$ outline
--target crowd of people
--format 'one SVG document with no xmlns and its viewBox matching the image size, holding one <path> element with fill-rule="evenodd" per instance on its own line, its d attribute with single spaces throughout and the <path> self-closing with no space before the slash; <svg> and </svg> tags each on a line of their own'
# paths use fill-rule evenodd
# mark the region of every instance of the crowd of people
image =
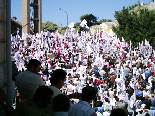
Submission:
<svg viewBox="0 0 155 116">
<path fill-rule="evenodd" d="M 108 116 L 116 111 L 113 109 L 126 109 L 129 115 L 142 115 L 140 114 L 146 115 L 151 114 L 150 112 L 155 109 L 155 97 L 154 93 L 155 75 L 155 51 L 146 39 L 144 42 L 138 44 L 136 48 L 133 47 L 131 42 L 127 43 L 122 36 L 121 40 L 115 36 L 111 37 L 108 33 L 103 31 L 81 32 L 80 34 L 74 31 L 68 30 L 63 36 L 58 33 L 43 32 L 32 35 L 28 34 L 23 34 L 22 37 L 18 36 L 11 38 L 12 44 L 11 48 L 12 50 L 12 56 L 19 74 L 14 79 L 16 83 L 17 89 L 20 94 L 21 103 L 19 103 L 19 107 L 17 107 L 17 111 L 23 116 L 25 111 L 25 116 L 30 112 L 31 116 L 36 111 L 38 115 L 47 112 L 52 115 L 79 116 L 94 116 L 98 115 Z M 36 89 L 40 86 L 48 90 L 37 90 L 43 92 L 38 94 L 40 98 L 36 96 L 37 92 Z M 52 103 L 54 115 L 50 113 L 50 108 Z M 48 99 L 51 95 L 53 100 Z M 40 110 L 36 108 L 40 106 Z M 32 110 L 35 106 L 36 110 Z M 51 89 L 53 91 L 49 94 Z M 26 111 L 23 109 L 29 109 Z M 125 113 L 125 110 L 121 111 Z M 48 88 L 43 87 L 48 86 Z"/>
</svg>

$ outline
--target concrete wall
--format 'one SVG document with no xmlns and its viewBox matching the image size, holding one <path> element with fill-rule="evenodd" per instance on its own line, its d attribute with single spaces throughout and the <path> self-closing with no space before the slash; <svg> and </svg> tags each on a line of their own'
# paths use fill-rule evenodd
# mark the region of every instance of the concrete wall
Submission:
<svg viewBox="0 0 155 116">
<path fill-rule="evenodd" d="M 30 0 L 22 0 L 22 24 L 23 30 L 22 28 L 22 33 L 30 33 L 30 23 L 29 25 L 30 21 L 30 4 Z M 34 15 L 35 19 L 32 19 L 31 20 L 34 20 L 35 21 L 35 26 L 36 25 L 34 28 L 35 28 L 34 32 L 37 33 L 39 32 L 40 33 L 42 29 L 42 0 L 36 0 L 37 2 L 35 3 L 37 6 L 38 7 L 34 6 L 35 7 L 35 11 L 37 11 L 33 14 L 38 16 L 36 18 Z M 37 20 L 36 22 L 35 20 Z"/>
<path fill-rule="evenodd" d="M 6 0 L 0 0 L 0 31 L 1 29 L 0 34 L 0 87 L 4 89 L 6 89 L 7 84 L 6 81 L 7 83 L 6 72 Z"/>
<path fill-rule="evenodd" d="M 38 32 L 40 33 L 42 30 L 42 0 L 38 0 L 39 8 L 39 25 L 38 28 L 39 26 Z"/>
<path fill-rule="evenodd" d="M 22 33 L 30 33 L 30 24 L 29 26 L 30 18 L 30 0 L 22 0 L 22 25 L 23 29 L 22 27 Z M 23 28 L 23 26 L 24 26 L 24 27 Z"/>
<path fill-rule="evenodd" d="M 0 30 L 0 87 L 5 90 L 6 96 L 6 100 L 7 104 L 11 106 L 12 104 L 12 88 L 13 90 L 12 81 L 12 71 L 11 54 L 11 0 L 0 0 Z"/>
</svg>

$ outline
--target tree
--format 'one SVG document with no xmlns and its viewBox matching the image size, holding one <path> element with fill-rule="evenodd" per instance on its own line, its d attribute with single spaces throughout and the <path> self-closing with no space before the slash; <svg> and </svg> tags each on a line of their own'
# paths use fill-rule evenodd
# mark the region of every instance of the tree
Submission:
<svg viewBox="0 0 155 116">
<path fill-rule="evenodd" d="M 98 24 L 98 25 L 103 23 L 104 22 L 112 22 L 112 20 L 110 19 L 102 19 L 96 23 Z"/>
<path fill-rule="evenodd" d="M 97 24 L 97 20 L 98 18 L 91 14 L 85 14 L 87 15 L 82 15 L 80 18 L 81 21 L 85 19 L 87 22 L 88 27 L 93 26 L 91 25 L 96 25 Z"/>
<path fill-rule="evenodd" d="M 119 26 L 115 27 L 113 27 L 113 29 L 117 36 L 120 38 L 124 37 L 125 40 L 129 43 L 130 39 L 134 47 L 136 47 L 139 41 L 140 42 L 145 41 L 146 38 L 149 41 L 153 47 L 155 47 L 155 36 L 154 38 L 155 32 L 155 12 L 154 10 L 148 11 L 150 10 L 143 9 L 136 11 L 132 11 L 131 13 L 131 7 L 127 8 L 123 7 L 123 10 L 121 11 L 116 11 L 115 13 L 115 17 L 119 24 Z M 132 8 L 133 10 L 133 7 Z"/>
<path fill-rule="evenodd" d="M 44 23 L 42 23 L 42 30 L 45 31 L 55 32 L 58 28 L 59 27 L 55 24 L 49 21 L 48 21 Z"/>
<path fill-rule="evenodd" d="M 76 22 L 74 26 L 75 30 L 76 31 L 80 32 L 80 23 L 77 22 L 77 24 Z"/>
<path fill-rule="evenodd" d="M 62 36 L 66 31 L 67 27 L 59 27 L 58 31 Z"/>
</svg>

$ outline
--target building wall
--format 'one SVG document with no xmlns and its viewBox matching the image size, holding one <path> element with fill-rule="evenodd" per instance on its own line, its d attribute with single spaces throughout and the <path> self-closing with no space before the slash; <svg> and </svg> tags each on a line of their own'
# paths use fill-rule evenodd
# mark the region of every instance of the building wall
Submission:
<svg viewBox="0 0 155 116">
<path fill-rule="evenodd" d="M 39 27 L 38 32 L 40 33 L 42 30 L 42 0 L 38 0 L 39 6 Z"/>
<path fill-rule="evenodd" d="M 8 105 L 12 106 L 12 88 L 13 90 L 12 81 L 12 71 L 11 54 L 11 0 L 0 0 L 0 30 L 0 88 L 1 88 L 5 91 L 6 95 L 6 101 Z"/>
<path fill-rule="evenodd" d="M 30 5 L 30 0 L 22 0 L 22 24 L 23 30 L 22 28 L 22 33 L 30 33 L 30 20 L 34 21 L 34 25 L 35 25 L 34 29 L 34 33 L 40 33 L 42 28 L 42 0 L 35 0 L 35 4 L 31 5 L 33 4 Z M 34 7 L 35 11 L 34 10 L 34 15 L 37 15 L 33 17 L 35 18 L 34 19 L 30 19 L 30 6 L 33 7 Z"/>
<path fill-rule="evenodd" d="M 22 35 L 22 26 L 21 25 L 17 25 L 14 21 L 11 21 L 11 32 L 12 36 L 16 36 L 17 35 L 17 31 L 19 31 L 18 33 L 21 37 Z"/>
<path fill-rule="evenodd" d="M 22 0 L 22 25 L 23 29 L 22 27 L 22 33 L 30 33 L 30 24 L 29 26 L 30 18 L 30 14 L 29 16 L 30 12 L 30 0 Z"/>
<path fill-rule="evenodd" d="M 7 85 L 6 80 L 8 80 L 4 77 L 6 77 L 6 0 L 0 0 L 0 31 L 1 29 L 0 34 L 0 87 L 5 89 Z"/>
</svg>

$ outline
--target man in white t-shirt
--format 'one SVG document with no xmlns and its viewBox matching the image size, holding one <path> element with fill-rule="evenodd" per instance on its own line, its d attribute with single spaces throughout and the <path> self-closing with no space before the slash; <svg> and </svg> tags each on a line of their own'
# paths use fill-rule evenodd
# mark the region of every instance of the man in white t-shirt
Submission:
<svg viewBox="0 0 155 116">
<path fill-rule="evenodd" d="M 27 70 L 19 74 L 15 77 L 16 81 L 17 88 L 20 94 L 21 100 L 28 99 L 32 99 L 35 93 L 35 92 L 39 86 L 45 85 L 45 83 L 44 83 L 42 78 L 39 76 L 38 72 L 40 71 L 41 67 L 41 62 L 35 59 L 31 59 L 33 60 L 30 60 L 27 66 Z"/>
</svg>

